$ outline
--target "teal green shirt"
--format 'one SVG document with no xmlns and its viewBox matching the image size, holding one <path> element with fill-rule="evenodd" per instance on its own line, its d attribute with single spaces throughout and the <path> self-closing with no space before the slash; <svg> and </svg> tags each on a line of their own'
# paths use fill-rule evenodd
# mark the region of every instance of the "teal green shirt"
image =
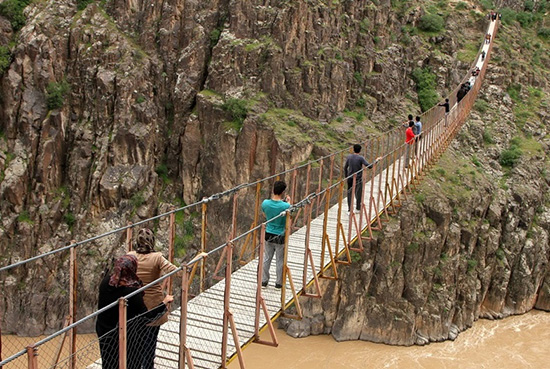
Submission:
<svg viewBox="0 0 550 369">
<path fill-rule="evenodd" d="M 266 199 L 262 203 L 262 209 L 265 215 L 267 220 L 269 220 L 277 216 L 282 212 L 290 208 L 290 204 L 281 200 Z M 285 230 L 286 216 L 283 216 L 276 219 L 271 222 L 267 223 L 266 228 L 266 232 L 278 235 L 284 234 Z"/>
</svg>

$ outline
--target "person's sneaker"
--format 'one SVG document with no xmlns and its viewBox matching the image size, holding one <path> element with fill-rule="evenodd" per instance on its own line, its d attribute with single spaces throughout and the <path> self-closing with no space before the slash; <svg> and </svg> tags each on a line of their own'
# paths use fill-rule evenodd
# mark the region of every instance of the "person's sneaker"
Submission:
<svg viewBox="0 0 550 369">
<path fill-rule="evenodd" d="M 262 287 L 265 288 L 267 287 L 268 283 L 269 282 L 262 282 Z"/>
<path fill-rule="evenodd" d="M 356 209 L 354 211 L 355 214 L 359 214 L 360 212 L 360 210 Z"/>
<path fill-rule="evenodd" d="M 282 287 L 282 285 L 280 284 L 275 284 L 275 288 L 277 289 L 281 289 Z"/>
<path fill-rule="evenodd" d="M 350 211 L 348 209 L 347 214 L 348 215 L 350 215 Z"/>
</svg>

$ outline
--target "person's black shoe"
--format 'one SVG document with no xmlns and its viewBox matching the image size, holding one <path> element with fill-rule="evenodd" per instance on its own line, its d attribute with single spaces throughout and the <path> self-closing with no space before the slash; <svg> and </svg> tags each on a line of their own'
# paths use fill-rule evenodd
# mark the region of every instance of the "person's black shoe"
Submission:
<svg viewBox="0 0 550 369">
<path fill-rule="evenodd" d="M 262 287 L 267 287 L 268 283 L 269 282 L 262 282 Z"/>
<path fill-rule="evenodd" d="M 282 285 L 280 284 L 275 284 L 275 288 L 277 289 L 281 289 L 282 287 Z"/>
</svg>

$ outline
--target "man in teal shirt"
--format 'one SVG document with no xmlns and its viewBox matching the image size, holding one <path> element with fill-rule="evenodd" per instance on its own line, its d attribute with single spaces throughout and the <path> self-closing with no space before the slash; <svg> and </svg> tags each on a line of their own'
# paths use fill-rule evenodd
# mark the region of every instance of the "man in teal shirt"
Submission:
<svg viewBox="0 0 550 369">
<path fill-rule="evenodd" d="M 285 182 L 281 181 L 276 181 L 273 186 L 273 194 L 271 199 L 267 199 L 262 202 L 262 209 L 267 219 L 267 223 L 265 237 L 265 249 L 263 265 L 262 286 L 267 287 L 270 275 L 269 274 L 270 267 L 274 254 L 276 254 L 276 282 L 275 287 L 279 289 L 282 288 L 283 279 L 284 247 L 285 234 L 286 216 L 281 216 L 271 221 L 270 220 L 278 216 L 283 212 L 290 208 L 290 196 L 284 196 L 284 192 L 287 186 Z"/>
</svg>

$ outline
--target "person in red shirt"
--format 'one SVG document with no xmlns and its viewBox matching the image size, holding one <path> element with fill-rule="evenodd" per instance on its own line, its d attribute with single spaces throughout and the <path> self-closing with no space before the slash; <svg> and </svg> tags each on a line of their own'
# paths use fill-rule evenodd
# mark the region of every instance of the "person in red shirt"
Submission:
<svg viewBox="0 0 550 369">
<path fill-rule="evenodd" d="M 411 147 L 414 144 L 415 140 L 414 141 L 415 135 L 413 131 L 414 122 L 410 120 L 409 125 L 409 126 L 406 130 L 406 138 L 405 143 L 407 144 L 406 147 L 406 153 L 405 168 L 407 168 L 408 167 L 410 155 Z"/>
</svg>

